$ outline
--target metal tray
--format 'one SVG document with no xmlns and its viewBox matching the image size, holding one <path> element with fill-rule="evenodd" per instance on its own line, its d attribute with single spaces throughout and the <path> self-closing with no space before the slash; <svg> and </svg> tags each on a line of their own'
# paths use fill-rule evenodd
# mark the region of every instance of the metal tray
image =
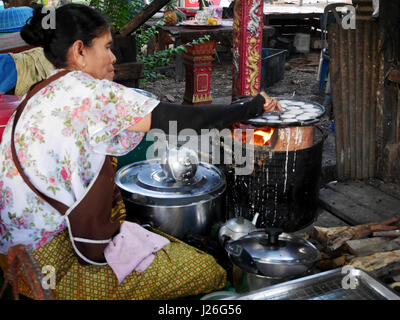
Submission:
<svg viewBox="0 0 400 320">
<path fill-rule="evenodd" d="M 222 300 L 400 300 L 400 297 L 391 290 L 362 270 L 355 268 L 347 269 L 342 274 L 342 267 L 334 270 L 328 271 L 286 282 L 261 289 L 245 294 L 224 299 Z"/>
<path fill-rule="evenodd" d="M 325 114 L 325 107 L 315 102 L 291 99 L 285 98 L 287 99 L 274 98 L 279 101 L 284 109 L 283 113 L 276 111 L 269 113 L 265 113 L 259 117 L 246 120 L 241 122 L 244 124 L 249 124 L 258 127 L 267 126 L 277 128 L 289 127 L 296 126 L 308 126 L 319 122 L 321 117 Z M 307 115 L 305 114 L 314 114 L 314 116 L 307 117 L 303 119 L 298 118 Z M 310 113 L 311 107 L 314 111 Z M 292 114 L 296 111 L 296 115 Z M 274 119 L 270 119 L 271 116 Z"/>
</svg>

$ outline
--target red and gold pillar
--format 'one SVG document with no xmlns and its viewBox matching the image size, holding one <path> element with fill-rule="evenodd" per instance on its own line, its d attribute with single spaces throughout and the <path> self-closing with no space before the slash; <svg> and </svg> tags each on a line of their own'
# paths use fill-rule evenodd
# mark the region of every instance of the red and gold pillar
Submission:
<svg viewBox="0 0 400 320">
<path fill-rule="evenodd" d="M 185 47 L 189 50 L 184 53 L 185 76 L 185 83 L 184 104 L 212 104 L 212 99 L 210 89 L 211 73 L 213 64 L 213 54 L 215 50 L 216 40 L 212 40 Z"/>
<path fill-rule="evenodd" d="M 232 95 L 233 99 L 237 96 L 247 95 L 248 96 L 256 96 L 260 91 L 261 67 L 262 38 L 263 32 L 263 7 L 264 1 L 258 0 L 235 0 L 233 26 L 233 78 Z"/>
</svg>

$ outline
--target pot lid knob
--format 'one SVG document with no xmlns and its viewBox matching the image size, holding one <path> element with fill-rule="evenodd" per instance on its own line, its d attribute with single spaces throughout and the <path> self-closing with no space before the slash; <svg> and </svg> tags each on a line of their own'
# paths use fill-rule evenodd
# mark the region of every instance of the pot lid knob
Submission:
<svg viewBox="0 0 400 320">
<path fill-rule="evenodd" d="M 279 237 L 279 235 L 284 231 L 280 228 L 275 228 L 271 227 L 265 229 L 265 233 L 269 236 L 266 238 L 264 237 L 260 238 L 260 244 L 265 245 L 275 245 L 278 243 Z"/>
<path fill-rule="evenodd" d="M 179 148 L 172 148 L 168 149 L 164 154 L 161 159 L 161 166 L 166 176 L 175 180 L 176 181 L 180 181 L 189 180 L 195 176 L 199 163 L 198 155 L 193 150 L 183 147 Z"/>
</svg>

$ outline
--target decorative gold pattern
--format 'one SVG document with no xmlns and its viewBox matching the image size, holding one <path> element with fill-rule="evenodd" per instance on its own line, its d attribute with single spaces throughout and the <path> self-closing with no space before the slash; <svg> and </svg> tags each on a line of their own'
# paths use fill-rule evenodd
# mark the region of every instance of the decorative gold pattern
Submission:
<svg viewBox="0 0 400 320">
<path fill-rule="evenodd" d="M 259 41 L 255 38 L 251 38 L 249 42 L 248 51 L 248 60 L 246 74 L 246 89 L 249 89 L 251 96 L 256 96 L 259 91 L 259 85 L 257 79 L 260 69 L 259 67 L 260 55 L 258 51 L 258 43 Z"/>
<path fill-rule="evenodd" d="M 194 95 L 193 94 L 193 98 L 192 102 L 195 103 L 202 103 L 212 101 L 212 99 L 211 94 L 198 94 Z"/>
</svg>

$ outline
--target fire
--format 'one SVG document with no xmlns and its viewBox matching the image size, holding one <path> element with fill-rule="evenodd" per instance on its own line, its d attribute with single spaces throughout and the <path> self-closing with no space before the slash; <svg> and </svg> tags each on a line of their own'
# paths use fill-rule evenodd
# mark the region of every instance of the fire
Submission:
<svg viewBox="0 0 400 320">
<path fill-rule="evenodd" d="M 275 130 L 276 129 L 266 126 L 265 127 L 259 128 L 255 130 L 253 135 L 246 133 L 246 129 L 242 128 L 238 130 L 242 130 L 242 142 L 245 143 L 252 143 L 255 145 L 261 146 L 265 145 L 269 145 L 270 141 Z M 236 134 L 234 134 L 235 139 L 236 138 Z"/>
<path fill-rule="evenodd" d="M 257 145 L 268 145 L 274 132 L 274 129 L 270 127 L 268 131 L 260 130 L 256 130 L 254 133 L 254 144 Z M 263 138 L 261 143 L 258 143 L 259 137 Z"/>
</svg>

